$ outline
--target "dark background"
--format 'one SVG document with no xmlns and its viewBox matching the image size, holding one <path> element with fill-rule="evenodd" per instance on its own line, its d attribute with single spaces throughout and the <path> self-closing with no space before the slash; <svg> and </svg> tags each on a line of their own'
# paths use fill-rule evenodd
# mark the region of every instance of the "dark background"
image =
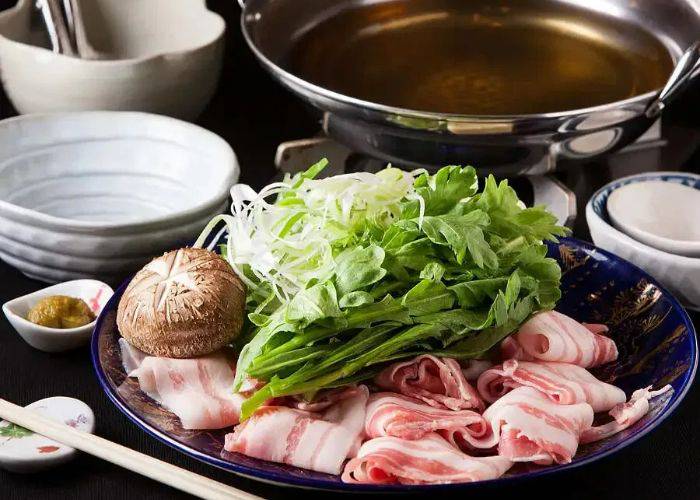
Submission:
<svg viewBox="0 0 700 500">
<path fill-rule="evenodd" d="M 523 496 L 570 498 L 700 498 L 700 492 L 700 441 L 696 427 L 700 421 L 700 391 L 695 387 L 672 417 L 653 433 L 614 456 L 574 471 L 500 488 L 477 486 L 462 494 L 471 498 Z M 314 135 L 320 127 L 299 102 L 276 85 L 258 66 L 242 40 L 238 26 L 239 9 L 235 0 L 215 0 L 208 3 L 228 21 L 227 50 L 219 92 L 198 123 L 227 139 L 236 151 L 242 168 L 242 181 L 260 187 L 274 175 L 273 159 L 276 147 L 280 142 Z M 0 397 L 24 405 L 45 397 L 63 395 L 81 399 L 93 408 L 97 421 L 96 434 L 177 465 L 268 498 L 322 496 L 313 493 L 260 484 L 205 465 L 185 456 L 147 436 L 121 414 L 102 393 L 94 376 L 87 348 L 65 354 L 48 354 L 32 349 L 14 331 L 3 316 L 0 320 Z M 186 496 L 170 488 L 92 457 L 81 455 L 71 463 L 41 475 L 19 475 L 0 471 L 0 499 L 129 498 L 182 498 Z M 559 175 L 579 193 L 579 202 L 584 202 L 595 187 L 603 184 L 613 176 L 645 169 L 699 171 L 698 96 L 691 92 L 668 113 L 663 127 L 670 143 L 659 155 L 632 157 L 617 170 L 606 163 L 588 165 Z M 41 283 L 28 279 L 4 263 L 0 263 L 0 303 L 43 287 Z M 15 113 L 0 90 L 0 119 Z M 578 217 L 575 236 L 586 239 L 588 235 L 583 218 Z M 13 5 L 15 0 L 0 0 L 0 9 Z"/>
</svg>

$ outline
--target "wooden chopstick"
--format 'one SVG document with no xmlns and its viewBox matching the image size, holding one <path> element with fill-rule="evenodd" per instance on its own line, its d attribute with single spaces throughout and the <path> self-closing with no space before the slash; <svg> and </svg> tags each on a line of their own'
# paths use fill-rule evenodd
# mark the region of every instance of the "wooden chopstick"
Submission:
<svg viewBox="0 0 700 500">
<path fill-rule="evenodd" d="M 115 443 L 95 435 L 80 431 L 67 425 L 48 419 L 30 410 L 0 399 L 0 417 L 65 445 L 79 450 L 188 493 L 204 499 L 229 499 L 252 500 L 261 498 L 183 469 Z"/>
</svg>

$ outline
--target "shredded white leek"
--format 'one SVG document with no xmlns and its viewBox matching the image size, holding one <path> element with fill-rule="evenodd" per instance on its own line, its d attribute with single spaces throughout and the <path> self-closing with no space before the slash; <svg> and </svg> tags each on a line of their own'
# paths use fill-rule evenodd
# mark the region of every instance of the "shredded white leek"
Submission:
<svg viewBox="0 0 700 500">
<path fill-rule="evenodd" d="M 401 201 L 415 199 L 419 202 L 421 223 L 424 215 L 424 201 L 413 189 L 414 180 L 424 171 L 406 172 L 392 167 L 376 173 L 360 172 L 319 179 L 308 179 L 297 175 L 269 185 L 257 192 L 248 185 L 238 184 L 231 189 L 232 202 L 230 215 L 218 215 L 207 225 L 194 246 L 202 248 L 215 229 L 222 221 L 225 225 L 207 247 L 213 248 L 226 231 L 226 252 L 224 256 L 244 282 L 254 291 L 264 282 L 283 301 L 289 300 L 312 280 L 323 281 L 333 276 L 335 269 L 333 248 L 351 243 L 351 239 L 367 228 L 369 222 L 380 228 L 387 228 L 399 214 Z"/>
</svg>

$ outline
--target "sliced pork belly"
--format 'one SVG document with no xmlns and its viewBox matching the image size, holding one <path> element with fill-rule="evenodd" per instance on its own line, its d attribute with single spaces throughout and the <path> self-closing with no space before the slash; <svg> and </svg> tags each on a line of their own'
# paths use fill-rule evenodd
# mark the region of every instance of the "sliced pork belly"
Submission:
<svg viewBox="0 0 700 500">
<path fill-rule="evenodd" d="M 444 437 L 457 446 L 457 442 L 462 446 L 480 442 L 491 431 L 486 421 L 480 414 L 470 410 L 452 410 L 432 407 L 418 400 L 394 393 L 377 393 L 370 396 L 365 423 L 365 433 L 367 437 L 372 438 L 391 436 L 409 440 L 419 439 L 433 432 L 438 432 Z"/>
<path fill-rule="evenodd" d="M 274 406 L 262 407 L 247 420 L 237 427 L 234 433 L 226 435 L 224 450 L 231 452 L 238 452 L 252 457 L 332 474 L 340 474 L 343 462 L 350 456 L 354 456 L 358 449 L 362 439 L 368 390 L 363 386 L 354 389 L 353 396 L 345 398 L 329 408 L 323 415 L 293 408 Z"/>
<path fill-rule="evenodd" d="M 591 406 L 586 403 L 565 405 L 552 402 L 545 394 L 531 387 L 518 387 L 498 400 L 486 410 L 483 416 L 489 422 L 492 432 L 489 438 L 482 440 L 481 446 L 486 448 L 498 445 L 498 454 L 514 462 L 533 462 L 544 465 L 552 463 L 569 463 L 577 451 L 580 435 L 592 426 L 594 414 Z"/>
<path fill-rule="evenodd" d="M 127 376 L 131 376 L 130 374 L 140 366 L 143 361 L 148 355 L 142 351 L 128 343 L 125 338 L 119 337 L 118 343 L 120 348 L 122 364 Z"/>
<path fill-rule="evenodd" d="M 235 373 L 232 360 L 236 360 L 234 354 L 221 351 L 207 356 L 190 359 L 176 359 L 147 356 L 124 340 L 120 339 L 123 363 L 129 376 L 138 378 L 141 390 L 164 407 L 178 416 L 184 429 L 220 429 L 238 424 L 241 405 L 245 399 L 243 395 L 234 393 L 232 389 Z"/>
<path fill-rule="evenodd" d="M 570 404 L 586 402 L 591 405 L 595 412 L 608 411 L 617 405 L 626 401 L 626 395 L 622 390 L 610 384 L 600 381 L 585 369 L 569 363 L 519 361 L 511 359 L 498 366 L 489 369 L 480 376 L 476 386 L 482 398 L 488 402 L 493 402 L 514 388 L 522 386 L 527 386 L 535 388 L 546 394 L 552 401 L 562 404 Z"/>
<path fill-rule="evenodd" d="M 609 413 L 613 420 L 606 424 L 589 428 L 581 435 L 581 443 L 588 443 L 607 438 L 632 426 L 650 411 L 650 399 L 673 390 L 672 386 L 668 385 L 657 391 L 650 391 L 651 387 L 635 391 L 629 401 L 615 406 Z"/>
<path fill-rule="evenodd" d="M 515 339 L 514 335 L 509 336 L 501 342 L 500 350 L 502 359 L 513 359 L 535 361 L 536 359 L 526 353 L 523 349 L 519 342 Z"/>
<path fill-rule="evenodd" d="M 490 361 L 486 360 L 473 359 L 475 360 L 466 360 L 461 364 L 462 368 L 462 372 L 464 376 L 467 381 L 476 381 L 482 373 L 489 369 L 495 364 Z"/>
<path fill-rule="evenodd" d="M 571 363 L 586 368 L 597 366 L 616 360 L 618 355 L 618 351 L 614 341 L 600 333 L 607 332 L 607 328 L 603 325 L 584 325 L 567 316 L 555 311 L 548 311 L 537 314 L 521 326 L 518 332 L 503 342 L 502 351 L 504 358 L 514 358 L 526 360 L 539 360 Z"/>
<path fill-rule="evenodd" d="M 391 365 L 378 374 L 374 381 L 380 388 L 418 399 L 431 406 L 439 408 L 444 407 L 452 410 L 473 409 L 482 412 L 485 406 L 477 392 L 466 379 L 459 364 L 456 360 L 448 358 L 442 358 L 430 355 L 421 355 L 410 361 L 400 362 Z"/>
<path fill-rule="evenodd" d="M 369 440 L 362 445 L 357 456 L 346 464 L 342 477 L 344 482 L 353 483 L 382 484 L 398 483 L 409 484 L 428 484 L 471 482 L 494 479 L 503 475 L 512 465 L 511 461 L 500 456 L 484 457 L 472 457 L 461 452 L 437 434 L 429 434 L 418 440 L 406 440 L 395 437 L 381 437 Z"/>
</svg>

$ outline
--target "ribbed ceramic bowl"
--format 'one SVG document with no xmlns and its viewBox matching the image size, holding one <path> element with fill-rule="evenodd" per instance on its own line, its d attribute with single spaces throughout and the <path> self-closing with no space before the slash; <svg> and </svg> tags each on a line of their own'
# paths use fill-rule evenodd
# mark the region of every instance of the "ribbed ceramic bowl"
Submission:
<svg viewBox="0 0 700 500">
<path fill-rule="evenodd" d="M 49 282 L 92 277 L 112 282 L 140 267 L 153 256 L 192 241 L 211 217 L 225 210 L 231 185 L 238 179 L 239 169 L 235 155 L 228 144 L 213 133 L 185 122 L 157 115 L 123 112 L 81 112 L 23 116 L 0 121 L 0 257 L 29 275 Z"/>
<path fill-rule="evenodd" d="M 608 212 L 607 201 L 611 193 L 621 187 L 635 182 L 657 181 L 678 183 L 700 190 L 700 175 L 681 172 L 653 172 L 626 177 L 615 181 L 603 187 L 592 196 L 586 207 L 586 218 L 592 238 L 597 246 L 614 253 L 634 263 L 667 286 L 681 301 L 686 307 L 700 311 L 700 258 L 693 258 L 669 253 L 652 247 L 634 239 L 613 226 Z"/>
</svg>

